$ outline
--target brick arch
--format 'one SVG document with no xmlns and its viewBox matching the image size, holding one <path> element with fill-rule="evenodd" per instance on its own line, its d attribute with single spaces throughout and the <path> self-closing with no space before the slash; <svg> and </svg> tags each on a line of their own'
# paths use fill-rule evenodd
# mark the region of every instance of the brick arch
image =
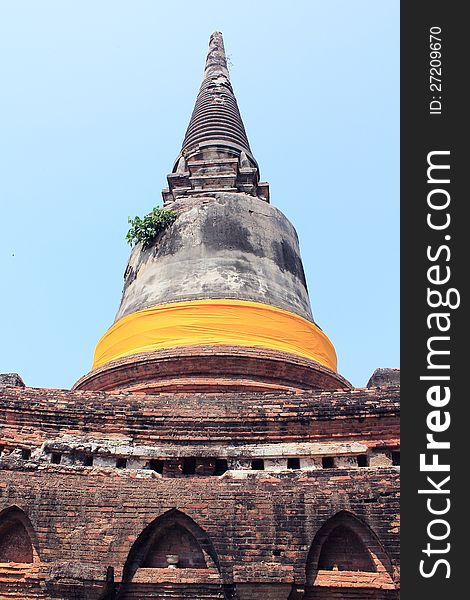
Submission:
<svg viewBox="0 0 470 600">
<path fill-rule="evenodd" d="M 130 551 L 123 570 L 123 583 L 130 582 L 139 568 L 165 568 L 166 554 L 179 554 L 181 568 L 215 568 L 219 569 L 218 557 L 212 544 L 206 532 L 192 519 L 184 513 L 175 508 L 158 517 L 145 528 L 135 541 Z"/>
<path fill-rule="evenodd" d="M 0 512 L 0 563 L 9 563 L 32 564 L 38 560 L 37 541 L 36 535 L 33 527 L 28 517 L 24 511 L 17 506 L 11 506 Z"/>
<path fill-rule="evenodd" d="M 171 523 L 166 527 L 162 527 L 153 540 L 142 563 L 142 567 L 147 568 L 165 568 L 168 566 L 166 558 L 167 555 L 179 555 L 178 567 L 183 568 L 207 568 L 207 563 L 202 549 L 193 534 L 189 530 L 178 523 Z"/>
<path fill-rule="evenodd" d="M 332 530 L 322 545 L 318 561 L 318 568 L 324 570 L 355 571 L 376 572 L 376 567 L 367 548 L 359 536 L 350 527 L 340 524 Z"/>
<path fill-rule="evenodd" d="M 306 572 L 308 585 L 314 585 L 319 572 L 328 571 L 339 571 L 377 573 L 391 583 L 393 576 L 393 569 L 390 559 L 376 535 L 368 525 L 353 514 L 347 511 L 341 511 L 328 519 L 317 533 L 311 545 L 307 559 Z"/>
</svg>

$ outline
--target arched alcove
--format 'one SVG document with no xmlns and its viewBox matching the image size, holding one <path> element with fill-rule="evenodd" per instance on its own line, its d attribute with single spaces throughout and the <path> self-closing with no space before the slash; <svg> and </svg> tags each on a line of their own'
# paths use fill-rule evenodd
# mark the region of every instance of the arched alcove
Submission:
<svg viewBox="0 0 470 600">
<path fill-rule="evenodd" d="M 341 511 L 329 519 L 318 531 L 311 545 L 307 560 L 306 570 L 308 591 L 306 598 L 316 598 L 316 595 L 309 595 L 321 586 L 334 588 L 336 584 L 341 587 L 372 588 L 376 587 L 394 589 L 392 563 L 378 538 L 368 525 L 348 511 Z"/>
<path fill-rule="evenodd" d="M 202 550 L 198 542 L 192 533 L 186 528 L 177 523 L 174 523 L 162 529 L 153 541 L 141 566 L 145 568 L 168 568 L 167 556 L 178 556 L 177 568 L 207 568 L 207 564 Z"/>
<path fill-rule="evenodd" d="M 0 563 L 16 563 L 28 565 L 33 563 L 37 554 L 35 547 L 35 536 L 33 528 L 26 514 L 18 507 L 14 506 L 4 510 L 0 514 Z"/>
<path fill-rule="evenodd" d="M 329 533 L 321 548 L 318 564 L 318 569 L 323 570 L 356 571 L 374 572 L 376 569 L 368 550 L 358 535 L 349 527 L 342 525 L 337 525 Z"/>
<path fill-rule="evenodd" d="M 123 582 L 131 582 L 138 569 L 169 568 L 168 556 L 178 557 L 175 567 L 181 569 L 210 569 L 218 571 L 218 559 L 214 548 L 206 532 L 189 517 L 180 511 L 173 509 L 155 519 L 143 530 L 134 543 L 131 549 L 123 571 Z"/>
</svg>

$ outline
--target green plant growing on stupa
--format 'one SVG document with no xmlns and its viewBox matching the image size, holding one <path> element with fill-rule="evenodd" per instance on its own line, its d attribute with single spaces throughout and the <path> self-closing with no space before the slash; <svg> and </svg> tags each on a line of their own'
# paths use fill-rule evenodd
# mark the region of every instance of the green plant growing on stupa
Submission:
<svg viewBox="0 0 470 600">
<path fill-rule="evenodd" d="M 148 214 L 141 218 L 137 215 L 134 219 L 128 218 L 128 222 L 131 226 L 126 235 L 126 240 L 132 247 L 141 241 L 144 250 L 151 246 L 157 235 L 163 231 L 177 219 L 177 213 L 174 211 L 163 209 L 157 206 Z"/>
</svg>

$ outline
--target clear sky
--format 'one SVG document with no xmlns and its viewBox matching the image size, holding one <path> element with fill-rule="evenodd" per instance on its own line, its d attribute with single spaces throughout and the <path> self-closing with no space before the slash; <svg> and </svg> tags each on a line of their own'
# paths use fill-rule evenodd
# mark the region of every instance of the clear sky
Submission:
<svg viewBox="0 0 470 600">
<path fill-rule="evenodd" d="M 2 223 L 0 241 L 0 315 L 1 321 L 0 372 L 18 372 L 29 386 L 67 388 L 90 369 L 95 343 L 112 323 L 118 306 L 129 249 L 125 241 L 128 216 L 143 215 L 161 202 L 161 191 L 179 150 L 202 77 L 209 36 L 214 29 L 222 31 L 231 66 L 231 79 L 253 152 L 260 166 L 262 179 L 270 182 L 271 202 L 286 214 L 298 231 L 314 317 L 336 346 L 340 372 L 356 386 L 364 386 L 375 367 L 399 367 L 399 1 L 393 0 L 236 1 L 160 2 L 153 0 L 0 0 L 0 195 Z"/>
</svg>

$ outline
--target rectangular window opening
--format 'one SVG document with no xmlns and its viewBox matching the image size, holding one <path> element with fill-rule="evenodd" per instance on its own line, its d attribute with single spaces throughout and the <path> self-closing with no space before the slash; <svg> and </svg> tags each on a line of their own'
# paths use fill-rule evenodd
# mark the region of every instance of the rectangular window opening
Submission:
<svg viewBox="0 0 470 600">
<path fill-rule="evenodd" d="M 392 465 L 395 466 L 400 466 L 400 451 L 392 451 Z"/>
<path fill-rule="evenodd" d="M 251 462 L 251 466 L 252 470 L 264 470 L 265 466 L 264 465 L 264 460 L 262 459 L 253 459 Z"/>
<path fill-rule="evenodd" d="M 93 455 L 85 455 L 83 459 L 83 465 L 86 466 L 93 466 Z"/>
<path fill-rule="evenodd" d="M 127 458 L 117 458 L 116 461 L 116 468 L 118 468 L 125 469 L 127 466 Z"/>
<path fill-rule="evenodd" d="M 31 458 L 31 450 L 26 448 L 21 449 L 21 453 L 22 459 L 27 460 Z"/>
<path fill-rule="evenodd" d="M 154 471 L 160 474 L 162 474 L 163 473 L 164 461 L 159 459 L 154 459 L 150 460 L 149 465 L 150 470 Z"/>
<path fill-rule="evenodd" d="M 183 466 L 182 471 L 184 475 L 194 475 L 196 472 L 196 460 L 197 459 L 188 457 L 183 459 Z"/>
<path fill-rule="evenodd" d="M 228 464 L 226 459 L 216 459 L 215 463 L 214 474 L 218 476 L 223 474 L 224 473 L 228 470 Z"/>
<path fill-rule="evenodd" d="M 287 459 L 287 468 L 290 469 L 300 469 L 300 459 L 295 457 L 293 457 Z"/>
<path fill-rule="evenodd" d="M 329 468 L 334 468 L 335 466 L 335 462 L 334 457 L 322 457 L 322 467 L 326 469 Z"/>
<path fill-rule="evenodd" d="M 58 452 L 52 452 L 51 457 L 51 463 L 54 464 L 60 464 L 61 462 L 62 454 Z"/>
<path fill-rule="evenodd" d="M 357 463 L 358 467 L 368 467 L 369 465 L 368 456 L 366 455 L 358 455 L 357 458 Z"/>
</svg>

